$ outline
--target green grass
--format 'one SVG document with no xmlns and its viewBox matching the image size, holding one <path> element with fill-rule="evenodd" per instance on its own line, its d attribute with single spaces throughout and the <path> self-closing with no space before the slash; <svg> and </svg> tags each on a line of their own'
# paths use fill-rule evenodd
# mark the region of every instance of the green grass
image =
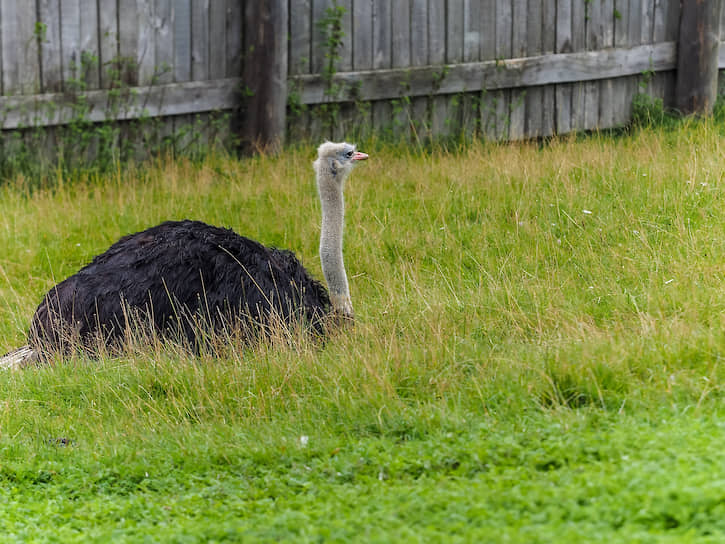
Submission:
<svg viewBox="0 0 725 544">
<path fill-rule="evenodd" d="M 0 534 L 22 541 L 299 541 L 720 542 L 725 535 L 725 430 L 722 425 L 725 339 L 725 204 L 723 127 L 716 123 L 685 123 L 665 131 L 644 129 L 614 138 L 603 134 L 537 144 L 473 145 L 457 150 L 420 153 L 404 146 L 370 145 L 371 159 L 354 171 L 347 186 L 346 261 L 358 321 L 320 346 L 304 341 L 245 349 L 234 344 L 193 359 L 171 345 L 134 346 L 124 357 L 71 361 L 4 375 L 0 381 Z M 313 149 L 301 148 L 279 156 L 239 160 L 216 156 L 199 163 L 163 161 L 109 175 L 53 179 L 52 189 L 38 190 L 34 180 L 10 179 L 0 189 L 0 352 L 22 344 L 32 312 L 45 291 L 123 235 L 168 219 L 192 218 L 226 226 L 268 244 L 293 249 L 318 278 L 319 210 L 311 167 Z"/>
</svg>

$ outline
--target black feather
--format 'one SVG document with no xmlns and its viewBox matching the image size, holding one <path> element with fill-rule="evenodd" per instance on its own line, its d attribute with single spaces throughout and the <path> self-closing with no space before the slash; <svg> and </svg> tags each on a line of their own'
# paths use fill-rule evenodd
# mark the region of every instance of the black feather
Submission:
<svg viewBox="0 0 725 544">
<path fill-rule="evenodd" d="M 326 289 L 311 277 L 292 252 L 270 248 L 226 229 L 207 225 L 201 222 L 185 220 L 178 222 L 168 222 L 122 238 L 74 275 L 54 286 L 45 296 L 35 313 L 30 328 L 30 344 L 42 351 L 65 351 L 68 338 L 79 339 L 82 345 L 89 347 L 101 337 L 109 345 L 122 344 L 131 318 L 151 324 L 154 331 L 164 336 L 179 335 L 195 346 L 199 342 L 200 322 L 216 331 L 231 325 L 240 327 L 246 334 L 262 334 L 277 322 L 283 324 L 306 323 L 319 333 L 324 333 L 323 317 L 330 312 L 330 301 Z"/>
</svg>

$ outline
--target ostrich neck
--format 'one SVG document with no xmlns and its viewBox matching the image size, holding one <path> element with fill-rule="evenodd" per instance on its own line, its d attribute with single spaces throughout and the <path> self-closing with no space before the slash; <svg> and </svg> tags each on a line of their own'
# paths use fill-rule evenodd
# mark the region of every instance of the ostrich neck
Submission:
<svg viewBox="0 0 725 544">
<path fill-rule="evenodd" d="M 342 183 L 333 181 L 327 184 L 324 179 L 319 179 L 319 190 L 322 212 L 322 221 L 320 241 L 320 255 L 322 270 L 329 289 L 333 310 L 352 317 L 352 305 L 350 299 L 349 288 L 343 258 L 343 243 L 344 203 L 342 189 Z M 332 172 L 321 172 L 321 176 L 332 176 Z"/>
</svg>

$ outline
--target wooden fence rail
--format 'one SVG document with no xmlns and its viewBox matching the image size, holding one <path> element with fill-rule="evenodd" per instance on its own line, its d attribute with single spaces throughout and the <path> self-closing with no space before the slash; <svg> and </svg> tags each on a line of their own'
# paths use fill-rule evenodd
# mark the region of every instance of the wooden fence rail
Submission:
<svg viewBox="0 0 725 544">
<path fill-rule="evenodd" d="M 445 65 L 445 72 L 438 66 L 431 66 L 336 73 L 328 84 L 320 74 L 291 76 L 292 85 L 300 88 L 299 99 L 302 104 L 319 104 L 327 101 L 380 100 L 419 96 L 446 95 L 479 91 L 492 91 L 505 89 L 600 80 L 641 74 L 648 71 L 653 73 L 674 70 L 676 60 L 676 42 L 664 42 L 659 44 L 638 46 L 630 49 L 611 49 L 602 51 L 558 54 L 449 65 Z M 328 91 L 328 85 L 336 90 L 332 95 Z"/>
<path fill-rule="evenodd" d="M 710 68 L 695 86 L 711 93 L 701 102 L 711 109 L 713 80 L 725 64 L 725 48 L 718 45 L 725 34 L 725 15 L 718 0 L 706 0 L 698 13 L 694 1 L 664 0 L 274 0 L 263 3 L 241 0 L 0 0 L 0 130 L 65 125 L 80 113 L 91 123 L 147 117 L 163 119 L 172 134 L 200 116 L 243 109 L 242 138 L 253 146 L 280 143 L 288 133 L 339 138 L 364 125 L 374 131 L 391 130 L 403 137 L 411 131 L 433 137 L 463 130 L 498 139 L 515 139 L 622 125 L 629 120 L 633 97 L 640 91 L 674 106 L 682 84 L 692 93 L 695 76 L 676 77 L 705 63 Z M 331 123 L 321 120 L 320 108 L 338 105 Z M 698 16 L 708 23 L 707 41 L 698 40 Z M 338 24 L 343 41 L 336 45 L 329 38 L 329 30 Z M 684 48 L 685 43 L 708 43 L 707 48 Z M 333 70 L 324 72 L 333 56 Z"/>
</svg>

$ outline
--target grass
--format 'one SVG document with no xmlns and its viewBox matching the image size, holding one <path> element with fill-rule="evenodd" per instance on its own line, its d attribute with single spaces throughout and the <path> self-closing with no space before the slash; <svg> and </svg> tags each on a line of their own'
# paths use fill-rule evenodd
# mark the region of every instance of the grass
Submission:
<svg viewBox="0 0 725 544">
<path fill-rule="evenodd" d="M 346 192 L 346 260 L 358 322 L 320 347 L 308 342 L 258 347 L 225 346 L 219 354 L 193 358 L 169 345 L 136 346 L 123 357 L 68 362 L 6 375 L 0 381 L 0 533 L 18 541 L 149 542 L 259 541 L 558 541 L 715 542 L 723 539 L 723 399 L 725 215 L 723 126 L 693 121 L 665 131 L 645 129 L 617 137 L 595 135 L 536 144 L 472 145 L 457 150 L 421 152 L 406 147 L 370 144 L 371 158 L 351 175 Z M 0 189 L 0 352 L 24 343 L 27 324 L 43 293 L 121 236 L 164 220 L 188 217 L 226 226 L 268 244 L 293 249 L 318 278 L 319 209 L 311 170 L 312 148 L 299 148 L 281 156 L 236 160 L 216 155 L 198 163 L 160 160 L 144 167 L 119 169 L 113 176 L 59 177 L 41 191 L 34 180 L 10 179 Z"/>
</svg>

